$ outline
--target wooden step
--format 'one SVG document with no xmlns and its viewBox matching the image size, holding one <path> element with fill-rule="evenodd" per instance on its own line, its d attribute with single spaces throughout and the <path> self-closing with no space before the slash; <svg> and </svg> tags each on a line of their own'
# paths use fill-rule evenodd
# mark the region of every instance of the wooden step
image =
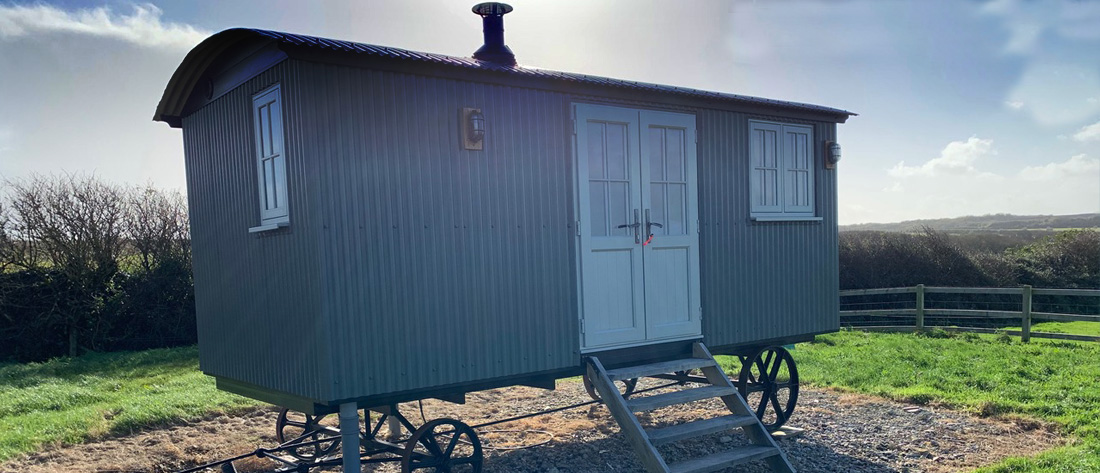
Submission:
<svg viewBox="0 0 1100 473">
<path fill-rule="evenodd" d="M 688 358 L 649 364 L 626 367 L 607 371 L 607 374 L 612 381 L 638 378 L 658 374 L 674 373 L 678 371 L 683 371 L 710 366 L 714 366 L 715 362 L 711 359 L 693 358 Z"/>
<path fill-rule="evenodd" d="M 668 465 L 670 473 L 704 473 L 716 471 L 751 461 L 779 455 L 779 451 L 776 447 L 766 446 L 749 445 L 732 449 L 732 450 Z"/>
<path fill-rule="evenodd" d="M 650 442 L 655 446 L 724 431 L 756 423 L 758 419 L 752 415 L 731 415 L 719 417 L 680 424 L 648 431 Z"/>
<path fill-rule="evenodd" d="M 631 412 L 643 412 L 669 406 L 688 403 L 705 399 L 730 395 L 738 392 L 731 386 L 708 386 L 698 388 L 686 389 L 652 396 L 632 398 L 625 402 Z"/>
</svg>

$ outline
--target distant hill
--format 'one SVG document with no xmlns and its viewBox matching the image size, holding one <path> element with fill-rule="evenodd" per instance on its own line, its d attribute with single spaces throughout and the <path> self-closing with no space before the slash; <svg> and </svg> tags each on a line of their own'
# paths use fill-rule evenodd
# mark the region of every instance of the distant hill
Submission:
<svg viewBox="0 0 1100 473">
<path fill-rule="evenodd" d="M 1055 216 L 1051 215 L 1024 216 L 1004 214 L 937 219 L 914 220 L 895 223 L 871 223 L 840 226 L 839 231 L 869 231 L 910 232 L 919 231 L 924 225 L 939 231 L 954 233 L 987 232 L 1000 232 L 1018 230 L 1053 230 L 1075 228 L 1100 228 L 1100 213 Z"/>
</svg>

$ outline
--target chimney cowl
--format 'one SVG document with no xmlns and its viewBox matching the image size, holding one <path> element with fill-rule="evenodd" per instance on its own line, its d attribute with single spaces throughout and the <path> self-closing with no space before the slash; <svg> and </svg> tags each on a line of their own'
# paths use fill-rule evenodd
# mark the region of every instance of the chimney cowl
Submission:
<svg viewBox="0 0 1100 473">
<path fill-rule="evenodd" d="M 473 54 L 474 58 L 483 61 L 512 66 L 517 64 L 513 52 L 504 44 L 504 37 L 503 16 L 513 10 L 511 6 L 503 3 L 491 2 L 476 4 L 471 10 L 483 18 L 483 24 L 484 44 Z"/>
</svg>

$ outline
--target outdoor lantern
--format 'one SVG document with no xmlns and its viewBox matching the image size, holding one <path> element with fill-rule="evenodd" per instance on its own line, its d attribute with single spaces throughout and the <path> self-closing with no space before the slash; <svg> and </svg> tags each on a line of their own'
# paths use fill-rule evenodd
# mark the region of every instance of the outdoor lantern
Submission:
<svg viewBox="0 0 1100 473">
<path fill-rule="evenodd" d="M 463 143 L 464 149 L 471 150 L 479 150 L 483 149 L 483 145 L 485 133 L 485 119 L 480 109 L 468 108 L 464 108 L 462 112 L 463 120 Z"/>
<path fill-rule="evenodd" d="M 832 141 L 828 141 L 826 144 L 826 151 L 827 151 L 825 163 L 826 163 L 826 168 L 833 169 L 841 158 L 841 147 L 839 143 Z"/>
<path fill-rule="evenodd" d="M 484 115 L 478 110 L 473 110 L 468 117 L 468 139 L 473 142 L 479 142 L 483 140 L 485 132 L 484 125 Z"/>
</svg>

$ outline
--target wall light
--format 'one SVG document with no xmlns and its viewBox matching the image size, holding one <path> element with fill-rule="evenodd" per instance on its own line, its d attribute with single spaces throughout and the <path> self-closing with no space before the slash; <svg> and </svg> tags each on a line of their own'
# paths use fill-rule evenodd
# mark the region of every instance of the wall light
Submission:
<svg viewBox="0 0 1100 473">
<path fill-rule="evenodd" d="M 841 147 L 839 143 L 832 141 L 826 141 L 826 152 L 825 167 L 828 169 L 833 169 L 841 158 Z"/>
<path fill-rule="evenodd" d="M 464 149 L 471 150 L 482 150 L 484 146 L 485 128 L 485 118 L 480 109 L 468 108 L 462 108 L 462 124 L 463 130 L 462 137 Z"/>
</svg>

